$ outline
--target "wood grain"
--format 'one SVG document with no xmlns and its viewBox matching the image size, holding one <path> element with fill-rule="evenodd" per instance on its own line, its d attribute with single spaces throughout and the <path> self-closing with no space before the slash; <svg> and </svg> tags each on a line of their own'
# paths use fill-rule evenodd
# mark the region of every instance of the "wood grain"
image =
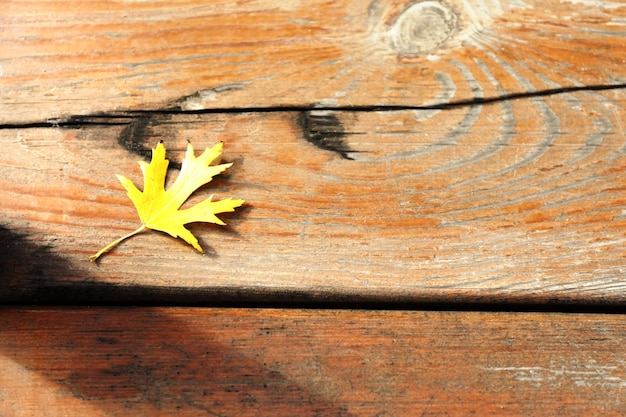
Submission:
<svg viewBox="0 0 626 417">
<path fill-rule="evenodd" d="M 12 303 L 299 303 L 483 303 L 623 305 L 625 212 L 624 71 L 626 48 L 622 36 L 626 7 L 614 2 L 425 2 L 410 4 L 394 1 L 364 2 L 183 2 L 172 5 L 150 2 L 50 2 L 8 2 L 0 13 L 2 117 L 0 170 L 3 254 L 0 301 Z M 209 253 L 203 257 L 182 243 L 153 232 L 129 240 L 97 266 L 86 263 L 89 255 L 138 226 L 135 211 L 113 175 L 121 172 L 141 184 L 136 159 L 146 158 L 157 140 L 164 140 L 175 162 L 188 139 L 199 149 L 224 140 L 225 158 L 235 166 L 198 195 L 244 198 L 246 208 L 226 218 L 229 228 L 197 226 L 193 229 Z"/>
<path fill-rule="evenodd" d="M 614 416 L 625 414 L 624 316 L 616 315 L 332 311 L 326 310 L 277 310 L 124 308 L 116 309 L 1 309 L 0 314 L 0 402 L 4 415 L 16 417 L 72 415 L 105 416 L 294 416 L 364 416 L 467 415 L 502 416 L 557 415 Z"/>
<path fill-rule="evenodd" d="M 35 304 L 376 306 L 460 309 L 624 309 L 626 294 L 623 277 L 626 215 L 625 2 L 583 0 L 279 1 L 184 1 L 174 2 L 139 1 L 4 1 L 0 14 L 0 303 Z M 282 309 L 3 307 L 0 316 L 0 414 L 10 416 L 276 416 L 555 415 L 624 416 L 624 319 L 623 315 Z M 184 243 L 158 233 L 146 233 L 129 240 L 95 266 L 87 258 L 105 244 L 138 227 L 138 216 L 113 175 L 119 172 L 142 184 L 137 159 L 146 159 L 159 139 L 168 147 L 173 179 L 188 140 L 199 150 L 221 140 L 232 169 L 198 192 L 189 204 L 211 195 L 246 199 L 246 207 L 223 217 L 229 226 L 192 226 L 207 253 L 202 256 Z"/>
<path fill-rule="evenodd" d="M 626 10 L 624 3 L 605 1 L 485 1 L 471 0 L 429 1 L 430 8 L 395 0 L 365 2 L 357 0 L 330 1 L 183 1 L 170 4 L 159 2 L 79 1 L 6 2 L 0 13 L 0 92 L 0 123 L 9 124 L 65 120 L 73 115 L 95 114 L 115 110 L 143 110 L 179 107 L 185 109 L 271 107 L 286 105 L 329 106 L 378 105 L 428 105 L 572 86 L 623 85 L 626 81 L 623 68 L 626 51 L 623 35 Z"/>
<path fill-rule="evenodd" d="M 2 208 L 6 239 L 16 245 L 5 254 L 5 278 L 0 293 L 6 302 L 69 302 L 77 287 L 94 286 L 89 296 L 115 302 L 124 288 L 137 287 L 134 302 L 141 302 L 144 287 L 169 288 L 160 302 L 213 302 L 227 298 L 272 302 L 293 298 L 300 301 L 377 300 L 384 302 L 475 302 L 619 304 L 624 301 L 623 264 L 626 217 L 624 135 L 619 128 L 623 112 L 620 92 L 582 92 L 437 111 L 323 113 L 323 118 L 344 132 L 339 135 L 322 134 L 345 147 L 340 153 L 317 145 L 298 112 L 231 114 L 160 114 L 145 116 L 139 134 L 134 124 L 120 126 L 98 125 L 74 129 L 2 130 Z M 209 255 L 201 255 L 182 242 L 158 233 L 146 233 L 124 243 L 97 266 L 89 263 L 87 257 L 109 242 L 135 229 L 139 225 L 136 211 L 113 175 L 120 172 L 142 185 L 137 149 L 148 149 L 163 139 L 173 162 L 180 161 L 188 139 L 200 150 L 220 140 L 225 141 L 224 160 L 235 163 L 228 173 L 197 194 L 200 199 L 208 196 L 244 198 L 245 209 L 225 218 L 229 227 L 191 226 Z M 575 103 L 585 106 L 586 117 L 580 117 Z M 122 148 L 123 142 L 136 153 Z"/>
</svg>

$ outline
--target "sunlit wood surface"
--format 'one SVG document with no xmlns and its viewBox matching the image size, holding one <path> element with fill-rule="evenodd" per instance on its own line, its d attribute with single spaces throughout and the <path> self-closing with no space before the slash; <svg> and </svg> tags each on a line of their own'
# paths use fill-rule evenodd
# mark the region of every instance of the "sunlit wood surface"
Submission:
<svg viewBox="0 0 626 417">
<path fill-rule="evenodd" d="M 592 383 L 552 378 L 591 367 L 591 359 L 574 361 L 576 349 L 608 349 L 602 339 L 622 341 L 621 316 L 592 316 L 598 326 L 584 327 L 589 315 L 523 315 L 523 325 L 513 322 L 519 316 L 488 313 L 397 312 L 373 322 L 366 318 L 387 316 L 374 308 L 589 311 L 623 312 L 625 300 L 626 180 L 626 4 L 622 1 L 394 1 L 263 1 L 102 2 L 6 1 L 0 11 L 0 303 L 24 306 L 1 310 L 2 325 L 21 337 L 0 335 L 5 372 L 0 389 L 0 406 L 10 404 L 15 416 L 43 415 L 32 400 L 24 406 L 23 393 L 58 399 L 48 416 L 90 409 L 81 415 L 125 415 L 120 404 L 135 406 L 140 415 L 175 415 L 175 401 L 155 405 L 134 391 L 150 383 L 150 374 L 112 374 L 107 378 L 133 392 L 121 395 L 88 394 L 58 381 L 72 379 L 75 368 L 56 372 L 55 346 L 84 337 L 72 320 L 93 320 L 88 309 L 27 310 L 29 305 L 242 306 L 370 308 L 365 312 L 277 310 L 269 320 L 277 327 L 304 315 L 333 330 L 315 338 L 306 354 L 326 362 L 320 367 L 307 361 L 295 380 L 309 395 L 305 413 L 294 413 L 298 392 L 277 399 L 272 393 L 263 405 L 279 401 L 279 415 L 420 415 L 402 406 L 414 400 L 424 415 L 461 414 L 496 414 L 497 404 L 508 404 L 509 415 L 528 415 L 538 404 L 556 412 L 564 402 L 571 416 L 621 411 L 624 383 Z M 122 174 L 143 185 L 137 160 L 150 160 L 150 150 L 162 139 L 172 163 L 169 181 L 174 180 L 188 140 L 199 150 L 223 140 L 225 160 L 234 166 L 196 193 L 189 205 L 211 195 L 246 199 L 245 207 L 222 217 L 228 226 L 191 225 L 206 254 L 162 233 L 150 232 L 129 239 L 94 265 L 88 258 L 103 246 L 140 226 L 136 211 L 114 175 Z M 453 342 L 459 333 L 446 321 L 457 316 L 469 335 L 502 344 L 509 337 L 539 346 L 533 365 L 522 350 L 513 352 L 512 363 L 501 364 L 484 342 L 465 345 L 458 353 L 440 352 L 441 368 L 421 368 L 420 390 L 400 389 L 385 397 L 371 396 L 397 378 L 408 385 L 417 371 L 408 364 L 396 369 L 393 353 L 384 353 L 374 379 L 358 382 L 352 394 L 371 405 L 357 406 L 341 393 L 352 392 L 343 380 L 360 380 L 356 370 L 338 367 L 323 383 L 319 372 L 365 358 L 360 344 L 390 343 L 383 332 L 422 332 L 429 317 L 443 327 L 439 338 Z M 159 319 L 170 310 L 133 310 L 134 319 L 124 324 L 125 311 L 102 307 L 130 341 L 143 338 L 137 323 L 147 323 L 158 343 L 176 336 Z M 177 322 L 191 334 L 203 320 L 218 327 L 230 326 L 231 310 L 196 310 L 176 309 Z M 188 415 L 247 415 L 254 406 L 211 407 L 193 391 L 184 411 Z M 593 365 L 616 378 L 623 373 L 620 349 L 593 358 Z M 354 323 L 347 363 L 333 357 L 330 347 Z M 265 366 L 238 380 L 243 393 L 268 375 Z M 406 361 L 412 360 L 409 348 L 425 353 L 433 339 L 415 339 L 398 353 Z M 300 351 L 294 344 L 277 353 L 286 368 L 298 363 Z M 250 337 L 248 355 L 263 355 L 277 344 Z M 175 391 L 157 391 L 178 397 L 189 375 L 168 373 Z M 28 322 L 44 333 L 41 352 L 25 332 Z M 250 330 L 260 325 L 249 310 L 238 310 Z M 464 358 L 481 358 L 478 383 Z M 70 324 L 54 337 L 48 329 L 66 317 Z M 313 387 L 326 383 L 338 387 L 334 396 Z M 204 364 L 200 350 L 190 352 L 190 363 Z M 319 329 L 304 327 L 299 344 Z M 552 341 L 558 325 L 566 329 L 560 342 Z M 497 327 L 478 328 L 481 320 L 497 320 Z M 129 341 L 120 348 L 130 355 L 139 353 Z M 528 329 L 533 319 L 542 321 L 536 333 Z M 104 328 L 95 327 L 94 337 L 106 338 Z M 415 329 L 401 327 L 415 319 Z M 559 391 L 565 383 L 579 387 Z M 462 387 L 483 385 L 470 392 Z"/>
<path fill-rule="evenodd" d="M 283 105 L 330 106 L 410 105 L 421 106 L 570 87 L 624 84 L 625 45 L 623 41 L 626 13 L 623 2 L 584 0 L 512 1 L 431 1 L 418 3 L 393 0 L 366 1 L 222 1 L 200 2 L 192 0 L 168 3 L 144 1 L 114 2 L 90 1 L 7 1 L 0 12 L 3 29 L 0 36 L 2 106 L 0 120 L 6 123 L 33 122 L 128 109 L 145 110 L 178 106 L 190 110 L 213 108 L 272 107 Z M 618 115 L 611 114 L 612 125 L 621 113 L 622 94 L 608 95 L 561 96 L 566 106 L 579 116 L 598 111 L 589 103 L 613 104 Z M 505 130 L 524 123 L 526 119 L 502 103 L 504 116 L 466 120 L 458 129 L 469 129 L 480 121 Z M 529 105 L 542 114 L 536 121 L 541 127 L 565 130 L 561 110 L 540 100 L 529 99 Z M 410 125 L 418 124 L 426 116 L 410 117 Z"/>
</svg>

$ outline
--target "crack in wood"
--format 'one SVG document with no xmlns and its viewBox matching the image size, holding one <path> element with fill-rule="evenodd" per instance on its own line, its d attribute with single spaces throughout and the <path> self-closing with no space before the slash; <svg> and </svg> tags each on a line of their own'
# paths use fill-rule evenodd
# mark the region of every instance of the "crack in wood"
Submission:
<svg viewBox="0 0 626 417">
<path fill-rule="evenodd" d="M 381 105 L 320 106 L 316 104 L 308 105 L 285 105 L 262 107 L 247 107 L 213 108 L 194 110 L 184 110 L 177 106 L 169 108 L 146 110 L 124 110 L 98 113 L 87 115 L 74 115 L 63 118 L 48 119 L 44 121 L 24 123 L 10 123 L 0 124 L 0 129 L 19 129 L 57 127 L 70 128 L 74 127 L 78 128 L 85 125 L 105 125 L 110 126 L 131 124 L 135 119 L 152 115 L 201 114 L 228 114 L 294 112 L 298 113 L 316 111 L 365 113 L 370 112 L 389 112 L 419 110 L 444 110 L 462 107 L 493 104 L 505 101 L 536 98 L 576 92 L 613 90 L 626 89 L 626 83 L 608 85 L 604 84 L 596 85 L 562 87 L 528 92 L 513 93 L 490 97 L 467 99 L 427 105 L 395 105 L 391 104 Z"/>
<path fill-rule="evenodd" d="M 422 110 L 444 110 L 465 107 L 488 105 L 515 100 L 543 97 L 582 91 L 595 91 L 626 89 L 626 83 L 623 84 L 575 86 L 554 88 L 537 91 L 506 94 L 490 97 L 480 97 L 437 104 L 416 106 L 410 105 L 365 105 L 343 106 L 298 105 L 288 106 L 217 108 L 190 110 L 182 108 L 178 105 L 168 108 L 149 110 L 134 110 L 107 112 L 85 115 L 78 115 L 32 123 L 0 125 L 0 129 L 55 128 L 80 128 L 84 126 L 125 126 L 117 140 L 121 146 L 147 160 L 151 154 L 150 146 L 146 147 L 145 138 L 151 128 L 161 123 L 160 118 L 186 114 L 232 114 L 255 113 L 297 113 L 295 121 L 302 133 L 302 138 L 320 149 L 335 152 L 345 159 L 354 160 L 349 154 L 356 152 L 343 140 L 348 134 L 336 113 L 347 113 L 388 112 Z M 174 163 L 173 168 L 179 168 L 180 164 Z"/>
</svg>

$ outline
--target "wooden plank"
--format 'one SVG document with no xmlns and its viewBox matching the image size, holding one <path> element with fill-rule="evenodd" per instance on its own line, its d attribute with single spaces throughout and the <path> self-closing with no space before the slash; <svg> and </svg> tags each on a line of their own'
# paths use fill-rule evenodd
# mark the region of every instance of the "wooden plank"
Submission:
<svg viewBox="0 0 626 417">
<path fill-rule="evenodd" d="M 5 308 L 0 311 L 0 403 L 4 414 L 16 417 L 72 415 L 96 416 L 257 416 L 366 416 L 465 415 L 501 416 L 558 415 L 619 416 L 626 412 L 625 317 L 618 315 L 373 311 L 121 308 L 57 308 L 25 309 Z"/>
<path fill-rule="evenodd" d="M 333 302 L 433 303 L 438 302 L 622 304 L 625 299 L 623 265 L 626 217 L 624 136 L 620 120 L 625 119 L 622 92 L 579 92 L 554 96 L 448 109 L 436 112 L 293 112 L 226 114 L 147 114 L 124 125 L 97 125 L 74 129 L 31 129 L 3 130 L 0 137 L 3 152 L 1 184 L 5 197 L 1 202 L 4 247 L 0 301 L 12 303 L 203 303 L 252 301 L 256 303 Z M 226 141 L 224 159 L 235 164 L 225 175 L 197 193 L 199 198 L 243 198 L 248 202 L 237 214 L 223 216 L 229 227 L 191 225 L 208 254 L 202 256 L 182 241 L 154 232 L 142 234 L 124 243 L 95 266 L 87 258 L 109 242 L 137 228 L 140 220 L 113 174 L 121 173 L 142 184 L 137 158 L 163 139 L 173 162 L 180 161 L 188 139 L 200 150 L 220 140 Z M 577 117 L 582 105 L 588 117 Z"/>
<path fill-rule="evenodd" d="M 0 124 L 15 124 L 67 119 L 73 115 L 95 114 L 115 110 L 144 110 L 177 107 L 189 110 L 212 108 L 269 107 L 289 105 L 325 106 L 382 105 L 430 105 L 493 96 L 575 86 L 623 85 L 626 79 L 623 69 L 626 45 L 623 41 L 626 9 L 624 2 L 598 1 L 437 0 L 415 3 L 392 0 L 366 2 L 358 0 L 290 2 L 280 1 L 182 1 L 171 4 L 161 2 L 81 1 L 5 1 L 0 12 L 0 92 Z"/>
</svg>

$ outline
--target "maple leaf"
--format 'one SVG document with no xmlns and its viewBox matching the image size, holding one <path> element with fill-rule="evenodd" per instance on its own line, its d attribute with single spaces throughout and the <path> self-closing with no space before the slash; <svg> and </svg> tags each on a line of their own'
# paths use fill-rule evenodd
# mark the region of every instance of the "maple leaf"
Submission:
<svg viewBox="0 0 626 417">
<path fill-rule="evenodd" d="M 183 225 L 194 222 L 207 222 L 225 225 L 215 214 L 232 211 L 243 204 L 244 200 L 230 198 L 218 201 L 212 201 L 213 196 L 189 208 L 179 209 L 195 190 L 211 181 L 213 177 L 230 167 L 233 163 L 210 165 L 221 156 L 223 143 L 219 143 L 211 148 L 207 148 L 197 159 L 192 146 L 189 142 L 179 175 L 171 186 L 165 191 L 165 179 L 169 162 L 165 157 L 166 151 L 162 141 L 152 151 L 152 159 L 150 164 L 139 160 L 144 179 L 144 188 L 141 192 L 131 180 L 121 175 L 116 175 L 136 208 L 142 224 L 139 228 L 106 246 L 89 259 L 93 262 L 124 240 L 148 229 L 158 230 L 169 234 L 174 237 L 180 237 L 200 252 L 204 252 L 195 236 Z"/>
</svg>

